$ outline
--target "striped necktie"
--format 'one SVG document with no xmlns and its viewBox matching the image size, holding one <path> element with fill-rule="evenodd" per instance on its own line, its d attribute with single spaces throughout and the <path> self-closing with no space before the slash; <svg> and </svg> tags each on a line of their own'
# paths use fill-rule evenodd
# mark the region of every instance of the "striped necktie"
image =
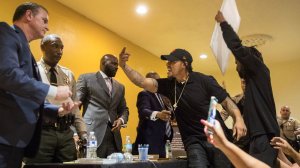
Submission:
<svg viewBox="0 0 300 168">
<path fill-rule="evenodd" d="M 167 122 L 166 123 L 166 132 L 165 133 L 167 137 L 170 137 L 171 135 L 171 125 L 169 121 Z M 156 96 L 160 104 L 163 109 L 166 109 L 163 101 L 160 95 L 160 94 L 155 93 Z"/>
<path fill-rule="evenodd" d="M 112 79 L 108 77 L 106 79 L 105 77 L 106 84 L 109 90 L 109 93 L 111 97 L 112 95 Z"/>
</svg>

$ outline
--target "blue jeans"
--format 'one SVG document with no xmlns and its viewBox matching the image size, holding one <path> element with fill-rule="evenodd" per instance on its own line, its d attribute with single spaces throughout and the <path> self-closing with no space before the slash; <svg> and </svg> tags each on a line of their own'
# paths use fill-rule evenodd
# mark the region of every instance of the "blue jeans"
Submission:
<svg viewBox="0 0 300 168">
<path fill-rule="evenodd" d="M 229 160 L 224 154 L 223 152 L 216 148 L 211 144 L 205 141 L 201 141 L 200 143 L 189 145 L 187 148 L 188 167 L 191 168 L 232 168 L 233 166 Z"/>
</svg>

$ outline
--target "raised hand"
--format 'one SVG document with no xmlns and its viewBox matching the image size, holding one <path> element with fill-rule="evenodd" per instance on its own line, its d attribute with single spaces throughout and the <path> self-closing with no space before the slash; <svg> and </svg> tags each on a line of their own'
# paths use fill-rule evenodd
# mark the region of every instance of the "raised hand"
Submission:
<svg viewBox="0 0 300 168">
<path fill-rule="evenodd" d="M 205 120 L 201 120 L 201 122 L 204 126 L 205 125 L 204 131 L 207 137 L 207 141 L 215 146 L 219 148 L 223 146 L 224 146 L 225 143 L 228 142 L 228 141 L 225 136 L 222 128 L 220 124 L 217 120 L 215 120 L 214 125 L 210 123 Z"/>
<path fill-rule="evenodd" d="M 215 19 L 218 23 L 222 23 L 222 22 L 226 21 L 224 17 L 222 12 L 220 11 L 219 10 L 215 17 Z"/>
<path fill-rule="evenodd" d="M 128 53 L 126 53 L 126 47 L 124 47 L 120 53 L 119 56 L 119 66 L 122 68 L 124 68 L 126 64 L 126 63 L 129 59 L 130 54 Z"/>
</svg>

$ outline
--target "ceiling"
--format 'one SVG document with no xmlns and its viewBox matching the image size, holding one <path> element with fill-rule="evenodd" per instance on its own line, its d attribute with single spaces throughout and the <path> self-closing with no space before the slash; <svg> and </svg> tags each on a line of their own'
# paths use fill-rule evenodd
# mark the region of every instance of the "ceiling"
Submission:
<svg viewBox="0 0 300 168">
<path fill-rule="evenodd" d="M 168 53 L 176 48 L 185 48 L 193 55 L 194 59 L 193 65 L 195 70 L 203 70 L 204 68 L 208 71 L 219 70 L 209 45 L 215 24 L 214 18 L 223 1 L 219 0 L 121 0 L 56 0 L 59 2 L 104 27 L 148 51 L 157 56 Z M 293 61 L 299 59 L 300 53 L 299 45 L 300 33 L 300 0 L 236 0 L 241 19 L 241 25 L 238 33 L 242 38 L 247 36 L 254 37 L 259 43 L 260 37 L 267 42 L 263 45 L 259 46 L 259 50 L 263 53 L 264 58 L 268 63 L 273 64 L 281 63 L 287 61 Z M 139 4 L 143 4 L 148 5 L 149 10 L 147 14 L 143 16 L 135 14 L 135 7 Z M 199 60 L 199 54 L 206 53 L 209 57 L 205 60 Z M 232 57 L 230 61 L 230 64 L 234 63 Z M 231 64 L 230 68 L 235 67 Z"/>
</svg>

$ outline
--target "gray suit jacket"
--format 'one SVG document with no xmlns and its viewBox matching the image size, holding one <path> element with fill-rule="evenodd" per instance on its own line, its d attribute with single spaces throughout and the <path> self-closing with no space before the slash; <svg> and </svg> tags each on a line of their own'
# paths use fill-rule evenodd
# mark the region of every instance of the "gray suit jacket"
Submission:
<svg viewBox="0 0 300 168">
<path fill-rule="evenodd" d="M 94 131 L 96 136 L 99 147 L 102 142 L 104 136 L 106 131 L 108 122 L 113 123 L 116 119 L 121 118 L 124 120 L 124 124 L 126 124 L 128 120 L 129 113 L 125 98 L 125 89 L 123 85 L 117 81 L 113 79 L 112 84 L 112 98 L 109 94 L 109 90 L 100 72 L 96 73 L 92 73 L 80 75 L 77 82 L 77 95 L 79 100 L 82 101 L 83 109 L 83 119 L 86 124 L 88 132 Z M 114 131 L 114 136 L 117 148 L 120 152 L 122 149 L 122 141 L 120 131 Z"/>
</svg>

